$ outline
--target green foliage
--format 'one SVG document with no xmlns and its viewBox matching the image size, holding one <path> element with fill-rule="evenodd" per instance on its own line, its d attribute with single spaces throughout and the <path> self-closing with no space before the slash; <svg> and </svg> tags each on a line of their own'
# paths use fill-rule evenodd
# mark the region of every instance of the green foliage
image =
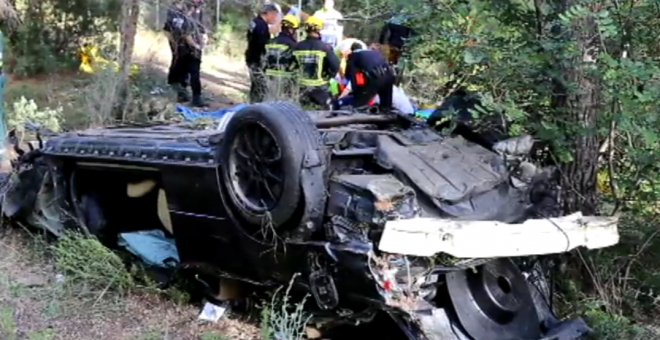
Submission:
<svg viewBox="0 0 660 340">
<path fill-rule="evenodd" d="M 26 0 L 15 2 L 22 24 L 15 29 L 3 26 L 3 31 L 7 32 L 9 44 L 7 51 L 11 73 L 26 76 L 51 72 L 63 69 L 76 67 L 78 63 L 77 55 L 79 44 L 103 37 L 103 33 L 116 31 L 119 19 L 121 2 L 117 0 L 104 1 L 84 0 L 47 0 L 43 1 Z"/>
<path fill-rule="evenodd" d="M 10 129 L 15 128 L 22 130 L 27 123 L 39 124 L 41 127 L 53 132 L 59 132 L 61 128 L 62 114 L 63 109 L 60 107 L 54 109 L 46 107 L 40 109 L 33 99 L 29 100 L 22 96 L 21 98 L 14 102 L 13 103 L 13 109 L 7 112 L 7 124 Z"/>
<path fill-rule="evenodd" d="M 99 299 L 107 293 L 113 293 L 123 295 L 135 287 L 135 282 L 133 277 L 127 269 L 119 256 L 101 244 L 97 239 L 79 234 L 71 233 L 60 239 L 52 248 L 56 269 L 65 275 L 69 284 L 76 286 L 80 294 L 91 294 Z"/>
<path fill-rule="evenodd" d="M 592 334 L 592 339 L 605 340 L 620 340 L 624 339 L 629 340 L 643 340 L 652 339 L 657 336 L 652 331 L 641 326 L 633 324 L 630 319 L 618 314 L 610 314 L 594 308 L 587 311 L 585 315 L 588 321 L 595 331 L 595 334 Z"/>
<path fill-rule="evenodd" d="M 656 109 L 660 100 L 660 53 L 657 37 L 660 33 L 660 7 L 647 1 L 578 1 L 568 8 L 565 2 L 534 1 L 432 0 L 405 6 L 404 12 L 411 14 L 409 23 L 417 32 L 416 38 L 409 42 L 408 58 L 410 66 L 407 83 L 411 92 L 428 97 L 431 92 L 440 99 L 458 85 L 478 92 L 491 115 L 504 117 L 509 135 L 530 133 L 551 145 L 551 160 L 566 164 L 574 161 L 579 136 L 592 136 L 601 150 L 599 161 L 599 210 L 603 213 L 622 213 L 620 244 L 604 251 L 587 253 L 571 264 L 579 272 L 586 272 L 590 275 L 575 275 L 575 292 L 565 297 L 573 302 L 590 301 L 579 312 L 588 316 L 600 339 L 653 339 L 642 327 L 631 326 L 634 322 L 651 323 L 657 309 L 660 267 L 656 260 L 660 254 L 660 243 L 657 239 L 660 149 L 660 120 Z M 580 97 L 587 91 L 576 72 L 580 72 L 595 84 L 597 96 L 589 98 Z M 597 108 L 595 125 L 583 120 L 576 113 L 592 107 Z M 581 110 L 572 110 L 560 101 L 569 97 L 569 105 L 583 105 Z M 488 118 L 479 113 L 479 120 Z"/>
<path fill-rule="evenodd" d="M 269 305 L 262 307 L 260 327 L 262 340 L 270 340 L 274 339 L 283 340 L 302 340 L 305 336 L 305 329 L 312 316 L 305 312 L 304 307 L 307 297 L 297 303 L 292 303 L 290 294 L 294 281 L 299 274 L 295 274 L 291 280 L 283 295 L 280 295 L 282 288 L 278 289 L 273 295 Z"/>
<path fill-rule="evenodd" d="M 249 22 L 252 18 L 246 16 L 244 8 L 236 6 L 223 6 L 223 13 L 220 21 L 216 26 L 212 38 L 212 44 L 211 48 L 227 56 L 237 58 L 243 58 L 246 47 L 245 36 Z"/>
</svg>

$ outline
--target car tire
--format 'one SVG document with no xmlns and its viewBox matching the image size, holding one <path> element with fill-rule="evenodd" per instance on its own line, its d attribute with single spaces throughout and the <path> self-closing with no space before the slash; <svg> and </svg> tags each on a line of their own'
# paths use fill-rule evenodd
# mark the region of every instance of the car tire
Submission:
<svg viewBox="0 0 660 340">
<path fill-rule="evenodd" d="M 286 102 L 267 102 L 248 106 L 235 113 L 227 125 L 219 149 L 218 157 L 224 186 L 233 210 L 249 224 L 261 226 L 267 223 L 276 228 L 288 222 L 296 213 L 300 204 L 304 201 L 302 171 L 309 158 L 318 158 L 320 135 L 311 117 L 294 104 Z M 263 151 L 256 148 L 248 149 L 246 142 L 260 128 L 264 136 L 270 135 L 281 158 L 276 165 L 278 174 L 281 178 L 281 183 L 272 187 L 268 192 L 271 200 L 271 204 L 265 204 L 266 195 L 253 195 L 263 201 L 263 206 L 259 206 L 247 196 L 245 189 L 241 187 L 241 171 L 237 165 L 244 156 L 255 156 Z M 268 142 L 259 141 L 258 143 L 268 149 Z M 263 165 L 249 166 L 248 171 Z M 266 176 L 251 176 L 252 179 Z M 256 160 L 253 164 L 260 163 Z"/>
</svg>

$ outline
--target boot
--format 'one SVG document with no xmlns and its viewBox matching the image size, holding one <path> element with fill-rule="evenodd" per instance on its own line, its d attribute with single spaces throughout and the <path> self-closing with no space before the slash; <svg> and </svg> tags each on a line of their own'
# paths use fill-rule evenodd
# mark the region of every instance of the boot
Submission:
<svg viewBox="0 0 660 340">
<path fill-rule="evenodd" d="M 187 90 L 186 92 L 186 88 L 179 84 L 172 84 L 171 86 L 173 90 L 177 93 L 177 101 L 178 103 L 182 103 L 189 102 L 190 100 L 190 95 L 189 97 Z"/>
<path fill-rule="evenodd" d="M 200 95 L 194 95 L 192 101 L 192 106 L 195 107 L 202 108 L 200 107 L 205 107 L 207 106 L 205 102 L 203 100 Z"/>
<path fill-rule="evenodd" d="M 177 102 L 180 103 L 185 103 L 190 101 L 190 97 L 186 91 L 184 90 L 179 90 L 181 91 L 177 91 Z"/>
</svg>

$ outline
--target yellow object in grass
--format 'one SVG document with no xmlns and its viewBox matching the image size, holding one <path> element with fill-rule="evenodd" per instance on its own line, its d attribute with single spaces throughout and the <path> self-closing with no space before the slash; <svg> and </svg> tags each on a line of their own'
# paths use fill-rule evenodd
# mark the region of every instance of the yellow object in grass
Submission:
<svg viewBox="0 0 660 340">
<path fill-rule="evenodd" d="M 115 61 L 107 60 L 99 55 L 97 46 L 89 44 L 83 44 L 78 51 L 78 56 L 80 60 L 79 70 L 86 73 L 93 73 L 97 70 L 112 66 L 115 71 L 119 72 L 119 64 Z M 130 65 L 129 74 L 131 76 L 136 76 L 139 71 L 139 66 L 132 64 L 134 65 Z"/>
</svg>

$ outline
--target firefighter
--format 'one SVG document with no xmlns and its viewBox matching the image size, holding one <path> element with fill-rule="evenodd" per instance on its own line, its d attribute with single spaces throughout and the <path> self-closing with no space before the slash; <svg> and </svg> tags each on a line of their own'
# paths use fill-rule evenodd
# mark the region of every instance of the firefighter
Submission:
<svg viewBox="0 0 660 340">
<path fill-rule="evenodd" d="M 291 14 L 288 14 L 282 18 L 280 33 L 266 45 L 266 54 L 265 73 L 268 79 L 269 93 L 285 94 L 285 98 L 291 94 L 293 85 L 293 74 L 292 70 L 293 60 L 292 50 L 297 44 L 296 34 L 299 27 L 299 21 L 297 17 Z"/>
<path fill-rule="evenodd" d="M 293 50 L 294 60 L 294 64 L 298 69 L 299 73 L 298 78 L 301 89 L 301 103 L 318 105 L 325 109 L 331 109 L 331 97 L 329 87 L 329 80 L 337 75 L 339 68 L 339 61 L 331 46 L 323 42 L 321 38 L 320 32 L 323 27 L 323 21 L 317 17 L 312 16 L 307 19 L 304 25 L 307 35 L 306 39 L 298 43 Z"/>
<path fill-rule="evenodd" d="M 392 104 L 393 88 L 395 80 L 395 74 L 393 69 L 383 55 L 378 51 L 363 48 L 363 44 L 355 43 L 351 48 L 352 52 L 347 59 L 346 77 L 351 84 L 351 90 L 353 94 L 353 107 L 361 107 L 367 105 L 377 94 L 379 97 L 379 105 L 382 112 L 389 112 L 392 108 Z"/>
<path fill-rule="evenodd" d="M 266 94 L 267 86 L 263 68 L 263 61 L 266 51 L 266 45 L 271 38 L 269 26 L 277 22 L 278 17 L 280 13 L 278 8 L 275 4 L 268 2 L 261 6 L 260 14 L 251 21 L 248 28 L 247 37 L 248 45 L 245 53 L 246 61 L 250 75 L 250 83 L 249 99 L 251 103 L 261 102 Z"/>
</svg>

